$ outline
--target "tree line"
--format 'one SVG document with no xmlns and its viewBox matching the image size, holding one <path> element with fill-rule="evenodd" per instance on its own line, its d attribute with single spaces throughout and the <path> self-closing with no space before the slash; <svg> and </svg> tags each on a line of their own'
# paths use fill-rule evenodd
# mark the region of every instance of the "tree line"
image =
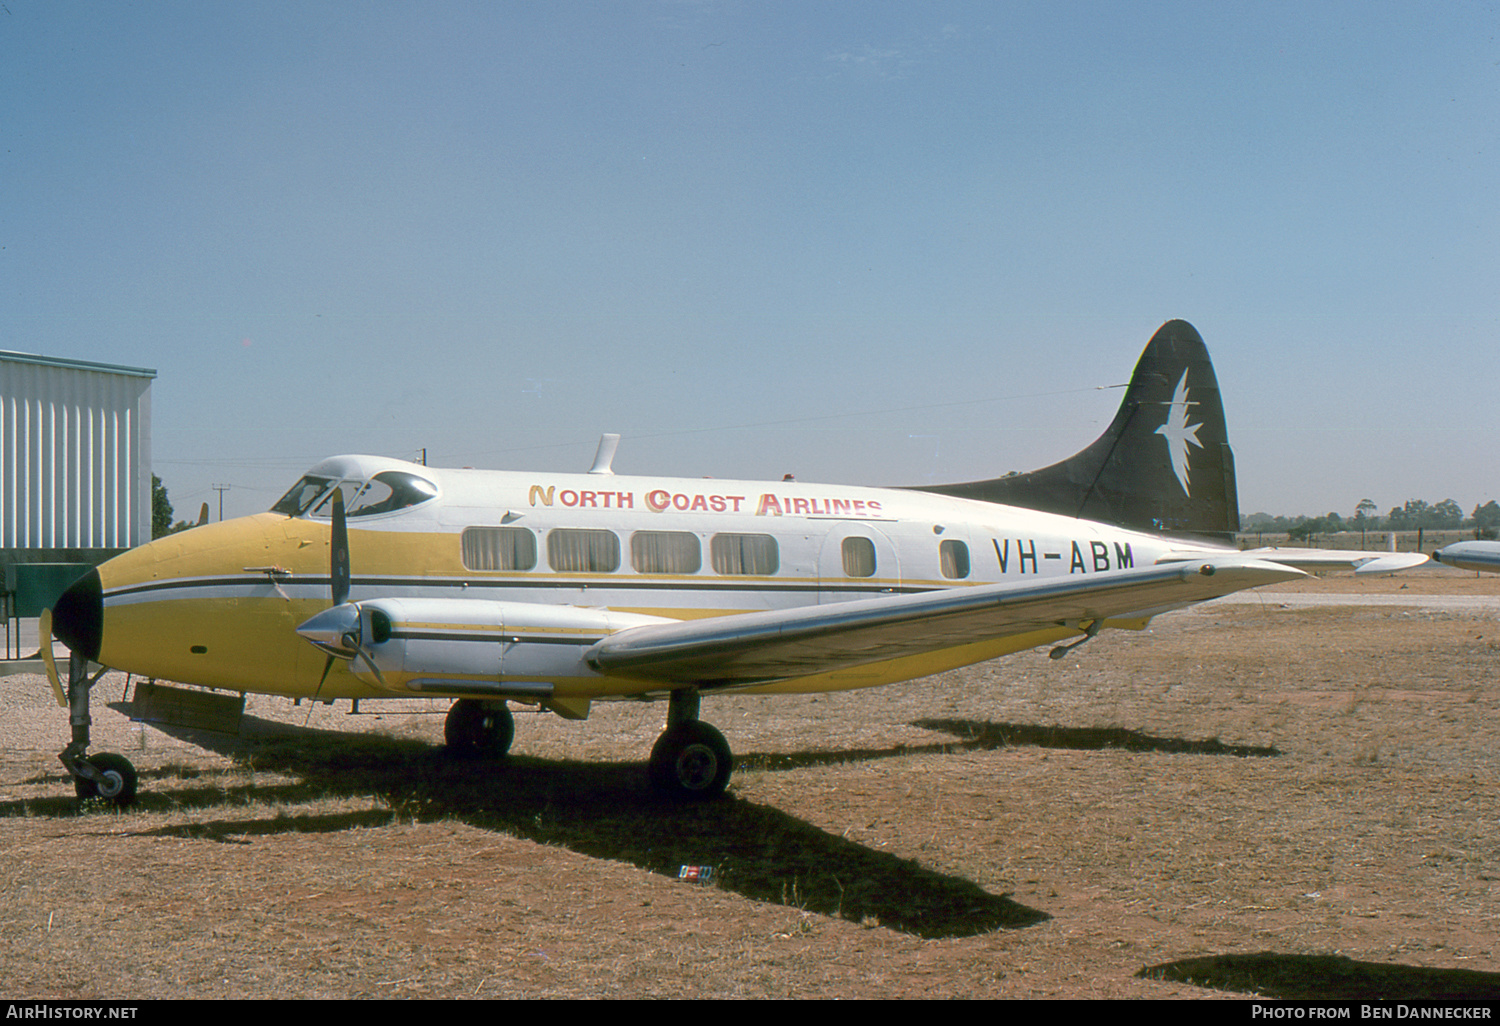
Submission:
<svg viewBox="0 0 1500 1026">
<path fill-rule="evenodd" d="M 1468 516 L 1452 498 L 1433 504 L 1421 499 L 1408 500 L 1404 505 L 1391 508 L 1383 517 L 1371 499 L 1362 499 L 1356 506 L 1353 516 L 1346 518 L 1333 511 L 1321 517 L 1296 516 L 1288 517 L 1257 513 L 1242 517 L 1241 532 L 1285 533 L 1293 540 L 1304 540 L 1318 534 L 1359 531 L 1473 530 L 1476 538 L 1493 539 L 1500 535 L 1500 505 L 1495 500 L 1479 505 Z"/>
</svg>

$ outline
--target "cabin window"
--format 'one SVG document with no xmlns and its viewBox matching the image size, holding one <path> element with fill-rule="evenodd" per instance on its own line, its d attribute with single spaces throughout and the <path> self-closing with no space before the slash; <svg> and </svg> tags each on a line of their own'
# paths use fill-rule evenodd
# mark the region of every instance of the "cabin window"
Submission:
<svg viewBox="0 0 1500 1026">
<path fill-rule="evenodd" d="M 631 537 L 632 564 L 636 572 L 654 574 L 693 574 L 701 570 L 701 546 L 698 536 L 688 532 L 667 532 L 637 531 Z"/>
<path fill-rule="evenodd" d="M 476 527 L 463 530 L 461 544 L 463 565 L 470 570 L 491 570 L 524 571 L 535 569 L 537 560 L 537 547 L 535 535 L 530 529 L 515 527 Z"/>
<path fill-rule="evenodd" d="M 970 563 L 969 552 L 966 542 L 951 539 L 940 542 L 940 566 L 942 575 L 946 578 L 955 579 L 968 578 L 970 571 Z"/>
<path fill-rule="evenodd" d="M 711 540 L 711 557 L 713 569 L 716 573 L 728 575 L 774 575 L 779 568 L 779 552 L 776 539 L 769 535 L 724 533 L 715 535 Z"/>
<path fill-rule="evenodd" d="M 609 530 L 563 529 L 559 528 L 549 532 L 547 536 L 548 560 L 552 570 L 560 572 L 578 572 L 609 573 L 620 567 L 620 546 L 618 537 Z"/>
<path fill-rule="evenodd" d="M 842 543 L 842 559 L 844 572 L 847 577 L 871 577 L 876 571 L 876 556 L 873 542 L 869 538 L 853 536 L 844 539 Z"/>
</svg>

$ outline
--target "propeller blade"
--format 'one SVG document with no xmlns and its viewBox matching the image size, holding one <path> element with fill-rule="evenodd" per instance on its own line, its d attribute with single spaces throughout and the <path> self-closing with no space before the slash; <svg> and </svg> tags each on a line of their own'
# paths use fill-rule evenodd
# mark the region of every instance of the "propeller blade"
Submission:
<svg viewBox="0 0 1500 1026">
<path fill-rule="evenodd" d="M 46 669 L 48 679 L 59 707 L 66 708 L 68 704 L 62 689 L 53 651 L 52 616 L 52 609 L 44 609 L 41 613 L 39 624 L 40 643 L 40 653 Z"/>
<path fill-rule="evenodd" d="M 382 687 L 388 687 L 382 673 L 370 655 L 363 646 L 356 646 L 356 658 L 362 658 Z"/>
<path fill-rule="evenodd" d="M 323 686 L 334 662 L 335 656 L 330 653 L 326 659 L 324 668 L 311 700 L 315 704 L 320 695 Z"/>
<path fill-rule="evenodd" d="M 337 489 L 333 498 L 331 549 L 331 563 L 332 601 L 335 606 L 341 605 L 347 600 L 350 589 L 351 577 L 346 517 L 342 489 Z"/>
<path fill-rule="evenodd" d="M 314 703 L 319 697 L 336 658 L 352 660 L 362 657 L 383 686 L 383 676 L 359 641 L 361 629 L 359 605 L 347 602 L 352 585 L 346 511 L 342 488 L 335 490 L 332 499 L 330 574 L 332 605 L 296 627 L 298 633 L 328 654 L 323 670 L 313 696 Z"/>
</svg>

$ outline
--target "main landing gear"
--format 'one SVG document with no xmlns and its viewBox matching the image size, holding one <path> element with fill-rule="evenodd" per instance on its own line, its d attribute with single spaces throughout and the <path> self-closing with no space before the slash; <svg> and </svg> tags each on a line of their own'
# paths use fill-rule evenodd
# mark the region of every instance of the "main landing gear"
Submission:
<svg viewBox="0 0 1500 1026">
<path fill-rule="evenodd" d="M 716 728 L 699 720 L 699 694 L 696 688 L 673 690 L 669 699 L 667 726 L 654 745 L 649 761 L 649 778 L 654 789 L 675 800 L 700 801 L 715 799 L 724 792 L 732 772 L 732 755 L 727 741 Z M 445 740 L 449 751 L 457 756 L 499 758 L 508 752 L 514 737 L 514 719 L 504 700 L 457 699 L 450 708 L 445 721 Z"/>
<path fill-rule="evenodd" d="M 673 690 L 669 699 L 667 727 L 655 743 L 650 758 L 649 773 L 652 786 L 666 796 L 678 800 L 701 801 L 719 797 L 726 788 L 732 769 L 732 755 L 728 744 L 721 733 L 712 726 L 699 720 L 699 694 L 696 688 Z"/>
<path fill-rule="evenodd" d="M 75 652 L 70 656 L 67 692 L 73 741 L 58 757 L 73 778 L 77 797 L 81 799 L 102 799 L 122 808 L 134 802 L 137 792 L 138 776 L 132 764 L 122 756 L 106 752 L 86 757 L 90 741 L 90 691 L 105 670 L 89 678 L 87 659 Z"/>
<path fill-rule="evenodd" d="M 500 700 L 457 699 L 451 706 L 445 721 L 445 740 L 450 752 L 463 757 L 481 757 L 500 758 L 508 752 L 514 738 L 514 719 L 505 701 Z"/>
</svg>

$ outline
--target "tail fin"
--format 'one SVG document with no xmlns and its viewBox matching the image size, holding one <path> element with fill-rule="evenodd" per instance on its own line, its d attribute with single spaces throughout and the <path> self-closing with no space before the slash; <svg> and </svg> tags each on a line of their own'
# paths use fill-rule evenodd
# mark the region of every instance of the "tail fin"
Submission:
<svg viewBox="0 0 1500 1026">
<path fill-rule="evenodd" d="M 985 481 L 918 489 L 1105 522 L 1131 528 L 1231 542 L 1239 526 L 1235 473 L 1218 385 L 1206 348 L 1197 331 L 1185 321 L 1173 320 L 1160 327 L 1139 360 L 1115 420 L 1099 439 L 1075 456 L 1038 471 Z"/>
</svg>

